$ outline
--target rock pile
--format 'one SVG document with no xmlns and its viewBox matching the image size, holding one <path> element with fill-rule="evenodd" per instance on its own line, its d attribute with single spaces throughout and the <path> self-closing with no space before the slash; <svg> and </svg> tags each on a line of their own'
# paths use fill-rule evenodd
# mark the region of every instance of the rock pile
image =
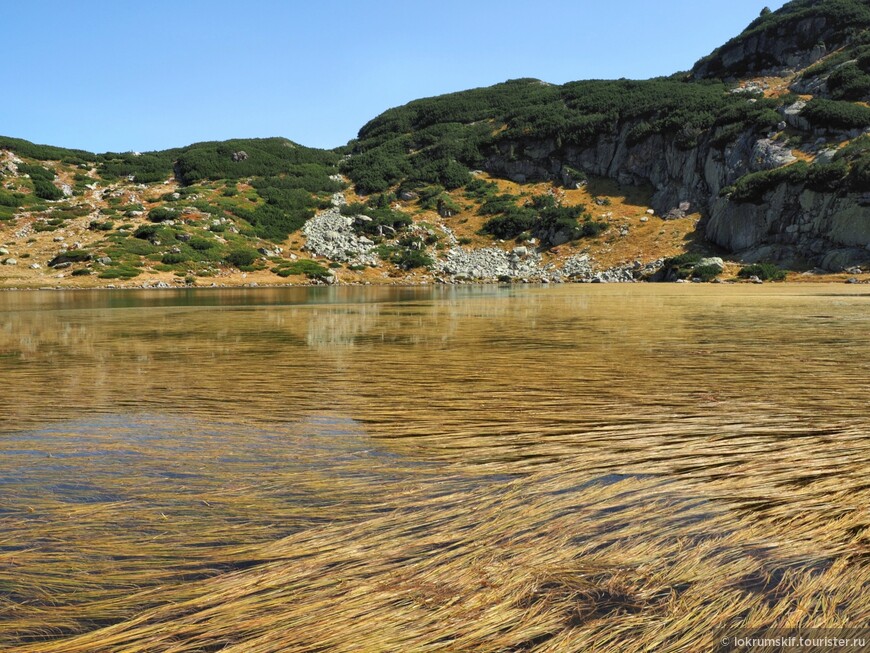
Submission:
<svg viewBox="0 0 870 653">
<path fill-rule="evenodd" d="M 375 245 L 369 238 L 357 234 L 353 228 L 354 222 L 367 217 L 363 216 L 348 217 L 341 214 L 337 205 L 318 213 L 304 224 L 303 231 L 307 240 L 305 249 L 313 254 L 323 256 L 335 261 L 360 265 L 376 265 L 381 261 L 375 251 Z M 334 197 L 334 204 L 338 198 Z"/>
<path fill-rule="evenodd" d="M 440 272 L 454 277 L 478 280 L 506 278 L 515 279 L 538 279 L 552 276 L 550 269 L 540 267 L 541 255 L 524 247 L 517 247 L 510 251 L 493 248 L 469 249 L 457 246 L 447 250 L 445 257 L 436 263 L 436 269 Z"/>
</svg>

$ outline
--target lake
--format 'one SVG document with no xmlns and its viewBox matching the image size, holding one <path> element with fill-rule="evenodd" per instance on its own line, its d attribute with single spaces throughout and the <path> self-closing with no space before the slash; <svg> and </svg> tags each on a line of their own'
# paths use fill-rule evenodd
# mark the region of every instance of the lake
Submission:
<svg viewBox="0 0 870 653">
<path fill-rule="evenodd" d="M 722 637 L 760 628 L 845 628 L 870 624 L 870 481 L 870 410 L 866 399 L 870 374 L 870 291 L 838 285 L 597 284 L 553 286 L 485 286 L 2 292 L 0 300 L 0 649 L 7 651 L 520 651 L 705 651 Z"/>
</svg>

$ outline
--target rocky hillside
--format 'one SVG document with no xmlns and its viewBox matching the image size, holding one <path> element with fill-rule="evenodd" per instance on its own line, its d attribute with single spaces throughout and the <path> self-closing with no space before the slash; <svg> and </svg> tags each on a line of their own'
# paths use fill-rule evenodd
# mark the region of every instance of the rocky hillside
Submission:
<svg viewBox="0 0 870 653">
<path fill-rule="evenodd" d="M 775 12 L 765 12 L 741 34 L 698 63 L 690 73 L 648 81 L 590 81 L 554 86 L 535 80 L 516 80 L 498 86 L 417 101 L 386 112 L 363 127 L 347 168 L 352 179 L 363 189 L 378 190 L 400 183 L 400 189 L 435 183 L 448 188 L 466 183 L 469 168 L 519 181 L 547 179 L 569 187 L 591 176 L 607 177 L 625 186 L 652 185 L 652 206 L 660 216 L 679 215 L 688 207 L 704 216 L 698 228 L 709 243 L 744 261 L 774 260 L 792 268 L 820 266 L 835 271 L 867 263 L 870 234 L 866 217 L 870 200 L 870 35 L 870 4 L 856 0 L 798 1 Z"/>
<path fill-rule="evenodd" d="M 870 2 L 857 0 L 794 1 L 775 12 L 766 11 L 743 32 L 683 73 L 649 81 L 584 81 L 555 86 L 531 78 L 417 101 L 387 111 L 363 126 L 357 139 L 335 152 L 316 150 L 279 138 L 203 143 L 161 152 L 93 154 L 0 137 L 0 286 L 180 285 L 306 283 L 405 283 L 472 280 L 622 280 L 730 277 L 779 275 L 772 263 L 798 271 L 820 269 L 857 274 L 870 263 Z"/>
</svg>

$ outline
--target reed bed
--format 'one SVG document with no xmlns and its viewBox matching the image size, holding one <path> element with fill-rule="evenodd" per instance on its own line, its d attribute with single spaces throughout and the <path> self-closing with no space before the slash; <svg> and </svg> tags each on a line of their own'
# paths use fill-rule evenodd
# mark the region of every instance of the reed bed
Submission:
<svg viewBox="0 0 870 653">
<path fill-rule="evenodd" d="M 145 315 L 134 312 L 14 312 L 0 331 L 0 350 L 19 354 L 0 361 L 9 388 L 0 405 L 0 650 L 18 653 L 357 651 L 711 651 L 722 636 L 759 628 L 864 627 L 870 622 L 869 421 L 861 385 L 870 348 L 860 336 L 868 318 L 859 298 L 843 297 L 835 307 L 803 288 L 795 297 L 753 298 L 726 294 L 696 305 L 681 297 L 637 295 L 630 313 L 619 313 L 629 290 L 599 297 L 569 292 L 448 301 L 223 311 L 176 309 Z M 46 415 L 54 391 L 79 400 Z M 726 315 L 732 329 L 713 331 Z"/>
</svg>

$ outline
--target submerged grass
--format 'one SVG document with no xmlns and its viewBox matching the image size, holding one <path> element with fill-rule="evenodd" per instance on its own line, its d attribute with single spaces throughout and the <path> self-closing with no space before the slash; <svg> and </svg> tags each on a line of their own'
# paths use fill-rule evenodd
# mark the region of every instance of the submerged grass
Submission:
<svg viewBox="0 0 870 653">
<path fill-rule="evenodd" d="M 11 400 L 27 409 L 29 430 L 4 427 L 0 455 L 0 650 L 18 653 L 365 651 L 711 651 L 724 633 L 766 628 L 864 627 L 870 619 L 868 420 L 861 393 L 847 392 L 866 371 L 865 310 L 860 300 L 752 302 L 753 310 L 672 310 L 673 296 L 632 304 L 643 316 L 605 321 L 625 300 L 532 295 L 525 298 L 405 305 L 274 308 L 270 310 L 96 313 L 17 313 L 0 334 L 0 351 L 19 352 L 3 363 Z M 51 397 L 70 384 L 58 362 L 77 363 L 75 381 L 88 389 L 87 420 L 72 411 L 55 425 L 34 422 L 32 405 L 46 390 L 32 379 L 53 379 Z M 618 345 L 601 338 L 609 329 L 619 333 Z M 727 314 L 733 329 L 713 331 Z M 178 386 L 167 384 L 167 360 Z M 826 378 L 824 389 L 805 380 Z M 536 331 L 516 335 L 532 321 Z"/>
</svg>

